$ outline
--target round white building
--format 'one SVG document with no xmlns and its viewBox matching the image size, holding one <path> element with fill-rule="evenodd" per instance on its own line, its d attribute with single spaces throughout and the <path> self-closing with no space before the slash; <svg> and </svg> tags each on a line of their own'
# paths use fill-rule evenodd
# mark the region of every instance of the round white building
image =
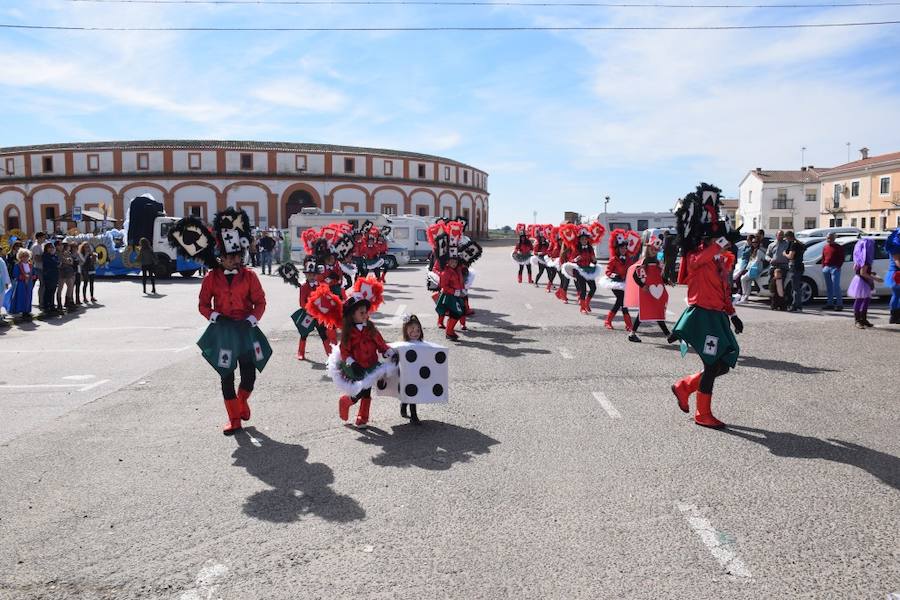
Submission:
<svg viewBox="0 0 900 600">
<path fill-rule="evenodd" d="M 167 214 L 178 217 L 193 214 L 208 222 L 214 213 L 230 205 L 245 209 L 259 227 L 287 228 L 289 217 L 306 207 L 317 207 L 327 212 L 335 210 L 468 218 L 472 237 L 487 237 L 489 200 L 486 172 L 444 157 L 402 151 L 318 144 L 242 141 L 160 140 L 56 144 L 0 148 L 0 225 L 6 231 L 21 229 L 28 233 L 73 227 L 76 223 L 54 223 L 60 216 L 71 215 L 76 205 L 84 211 L 106 212 L 108 217 L 123 220 L 125 201 L 147 192 L 164 203 Z"/>
</svg>

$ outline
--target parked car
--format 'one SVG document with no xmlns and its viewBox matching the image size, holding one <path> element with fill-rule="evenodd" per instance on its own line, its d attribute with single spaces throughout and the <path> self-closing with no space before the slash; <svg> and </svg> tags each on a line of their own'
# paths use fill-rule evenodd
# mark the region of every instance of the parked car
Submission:
<svg viewBox="0 0 900 600">
<path fill-rule="evenodd" d="M 853 236 L 857 237 L 864 234 L 862 230 L 855 227 L 828 227 L 824 228 L 820 228 L 806 229 L 798 231 L 795 234 L 797 238 L 816 238 L 825 239 L 829 233 L 833 233 L 838 237 Z"/>
<path fill-rule="evenodd" d="M 803 289 L 802 294 L 803 304 L 809 303 L 813 298 L 824 296 L 827 291 L 822 270 L 822 255 L 826 241 L 819 241 L 807 247 L 804 256 L 804 264 L 805 268 L 802 281 Z M 845 256 L 845 261 L 841 270 L 841 284 L 842 292 L 845 298 L 847 290 L 854 275 L 853 252 L 855 245 L 859 238 L 854 235 L 836 238 L 836 243 L 842 246 Z M 875 241 L 875 258 L 872 269 L 877 274 L 883 276 L 888 269 L 890 257 L 885 249 L 886 233 L 862 237 L 871 238 Z M 768 297 L 769 267 L 760 274 L 758 281 L 760 295 Z M 874 295 L 880 297 L 891 296 L 891 287 L 886 287 L 884 282 L 876 282 Z M 785 284 L 785 293 L 787 297 L 791 297 L 792 287 L 788 278 Z"/>
<path fill-rule="evenodd" d="M 384 258 L 386 268 L 389 270 L 395 269 L 399 266 L 408 264 L 410 261 L 409 251 L 405 247 L 392 244 L 388 247 L 388 251 Z"/>
</svg>

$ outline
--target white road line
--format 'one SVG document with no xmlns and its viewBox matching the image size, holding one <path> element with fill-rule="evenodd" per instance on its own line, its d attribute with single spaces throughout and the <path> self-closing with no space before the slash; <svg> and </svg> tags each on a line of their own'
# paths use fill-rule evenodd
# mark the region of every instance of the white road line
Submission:
<svg viewBox="0 0 900 600">
<path fill-rule="evenodd" d="M 63 380 L 81 381 L 93 379 L 95 378 L 95 375 L 71 375 L 62 377 Z"/>
<path fill-rule="evenodd" d="M 0 350 L 0 353 L 5 354 L 35 353 L 84 353 L 84 348 L 51 348 L 48 349 L 9 350 L 7 349 Z M 138 349 L 130 348 L 114 349 L 104 348 L 109 352 L 114 354 L 125 353 L 162 352 L 171 353 L 184 351 L 192 346 L 188 345 L 180 348 L 152 348 Z"/>
<path fill-rule="evenodd" d="M 574 358 L 569 349 L 561 347 L 560 346 L 559 351 L 561 355 L 564 359 L 570 360 Z"/>
<path fill-rule="evenodd" d="M 402 318 L 408 306 L 404 304 L 400 304 L 395 311 L 393 319 L 391 319 L 391 326 L 402 326 Z"/>
<path fill-rule="evenodd" d="M 617 410 L 606 397 L 602 392 L 593 392 L 592 394 L 602 408 L 606 411 L 610 418 L 617 419 L 621 418 L 621 414 Z"/>
<path fill-rule="evenodd" d="M 193 346 L 191 345 L 187 345 L 177 349 L 173 352 L 178 353 L 188 350 Z"/>
<path fill-rule="evenodd" d="M 533 306 L 531 304 L 527 303 L 525 303 L 525 305 L 526 309 L 531 310 L 533 310 Z"/>
<path fill-rule="evenodd" d="M 114 326 L 112 327 L 89 327 L 80 329 L 80 331 L 108 331 L 131 330 L 170 330 L 174 328 L 171 326 Z"/>
<path fill-rule="evenodd" d="M 229 569 L 225 565 L 219 564 L 212 564 L 212 561 L 207 561 L 207 565 L 202 568 L 195 579 L 195 587 L 181 594 L 180 600 L 211 600 L 216 597 L 216 593 L 220 584 L 228 575 Z"/>
<path fill-rule="evenodd" d="M 708 519 L 701 516 L 696 505 L 677 502 L 676 507 L 685 517 L 690 527 L 698 536 L 710 552 L 722 566 L 727 574 L 737 577 L 751 577 L 750 571 L 733 550 L 734 542 L 733 538 L 715 529 Z"/>
<path fill-rule="evenodd" d="M 78 391 L 83 392 L 88 391 L 109 382 L 111 380 L 106 379 L 97 381 L 80 388 Z"/>
<path fill-rule="evenodd" d="M 22 384 L 0 385 L 0 389 L 29 389 L 52 388 L 79 388 L 83 386 L 83 384 L 77 383 L 75 384 Z"/>
</svg>

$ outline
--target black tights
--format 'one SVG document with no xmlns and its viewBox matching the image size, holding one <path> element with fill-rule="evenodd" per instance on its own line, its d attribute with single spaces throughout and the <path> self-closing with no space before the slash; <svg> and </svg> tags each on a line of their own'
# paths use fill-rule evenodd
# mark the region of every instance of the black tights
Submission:
<svg viewBox="0 0 900 600">
<path fill-rule="evenodd" d="M 328 338 L 327 328 L 324 325 L 318 324 L 315 327 L 315 328 L 319 336 L 323 342 L 327 342 Z M 301 339 L 306 342 L 308 335 L 306 336 L 302 336 Z"/>
<path fill-rule="evenodd" d="M 560 286 L 562 290 L 567 292 L 568 290 L 570 279 L 566 277 L 561 269 L 559 270 Z"/>
<path fill-rule="evenodd" d="M 724 375 L 729 372 L 730 367 L 720 360 L 713 364 L 705 364 L 699 385 L 699 392 L 707 394 L 711 394 L 713 389 L 714 382 L 717 377 Z"/>
<path fill-rule="evenodd" d="M 538 267 L 538 271 L 536 276 L 534 279 L 534 284 L 538 284 L 541 277 L 545 270 L 549 271 L 546 266 L 542 263 L 539 262 Z"/>
<path fill-rule="evenodd" d="M 142 266 L 142 280 L 143 292 L 146 293 L 147 276 L 149 276 L 151 282 L 152 290 L 155 294 L 155 274 L 154 270 L 152 266 Z"/>
<path fill-rule="evenodd" d="M 574 275 L 576 288 L 579 298 L 583 300 L 586 299 L 590 300 L 594 295 L 596 291 L 596 283 L 593 279 L 589 280 L 586 279 L 576 272 Z"/>
<path fill-rule="evenodd" d="M 238 358 L 238 368 L 240 372 L 240 388 L 252 393 L 256 377 L 256 371 L 254 362 L 250 354 L 245 354 Z M 236 398 L 236 394 L 234 385 L 235 381 L 234 370 L 229 373 L 221 376 L 221 387 L 224 399 L 228 400 Z"/>
<path fill-rule="evenodd" d="M 527 270 L 529 277 L 532 275 L 532 267 L 530 263 L 529 264 L 523 265 L 519 265 L 518 271 L 518 275 L 521 277 L 523 273 L 523 269 L 527 269 Z"/>
<path fill-rule="evenodd" d="M 624 302 L 624 290 L 618 289 L 613 289 L 612 292 L 616 299 L 614 304 L 610 312 L 614 315 L 621 307 L 622 315 L 629 315 L 628 309 L 623 306 Z"/>
<path fill-rule="evenodd" d="M 656 321 L 661 330 L 665 334 L 663 335 L 669 336 L 670 332 L 665 322 L 663 321 Z M 632 332 L 636 334 L 641 323 L 639 316 L 633 323 Z"/>
<path fill-rule="evenodd" d="M 95 275 L 93 274 L 82 275 L 82 297 L 86 300 L 94 297 L 94 289 Z M 90 288 L 90 296 L 88 296 L 88 288 Z"/>
<path fill-rule="evenodd" d="M 552 284 L 556 276 L 557 271 L 555 268 L 547 266 L 546 269 L 548 276 L 548 284 Z"/>
</svg>

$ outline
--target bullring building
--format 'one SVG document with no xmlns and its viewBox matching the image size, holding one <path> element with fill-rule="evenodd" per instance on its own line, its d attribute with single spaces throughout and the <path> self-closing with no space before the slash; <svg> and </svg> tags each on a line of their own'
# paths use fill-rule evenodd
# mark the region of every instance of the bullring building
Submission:
<svg viewBox="0 0 900 600">
<path fill-rule="evenodd" d="M 428 216 L 468 217 L 472 237 L 487 237 L 489 203 L 486 173 L 466 164 L 437 156 L 392 150 L 299 143 L 179 140 L 160 140 L 56 144 L 0 148 L 0 224 L 7 232 L 18 228 L 31 235 L 36 231 L 67 230 L 76 223 L 68 221 L 75 207 L 122 222 L 126 200 L 147 192 L 165 204 L 166 214 L 178 217 L 191 214 L 210 222 L 214 213 L 230 205 L 243 208 L 260 227 L 287 228 L 289 217 L 307 206 L 325 210 L 360 211 Z"/>
</svg>

